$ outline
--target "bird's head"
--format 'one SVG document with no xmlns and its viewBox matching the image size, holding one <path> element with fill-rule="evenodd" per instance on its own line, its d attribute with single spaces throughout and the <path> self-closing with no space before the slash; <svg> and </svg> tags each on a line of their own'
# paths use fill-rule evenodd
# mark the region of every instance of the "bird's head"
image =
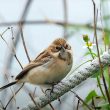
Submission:
<svg viewBox="0 0 110 110">
<path fill-rule="evenodd" d="M 54 57 L 58 57 L 64 60 L 69 59 L 67 58 L 71 55 L 72 57 L 72 52 L 71 47 L 67 42 L 66 40 L 62 38 L 57 38 L 59 39 L 54 40 L 50 46 L 49 45 L 48 49 Z"/>
</svg>

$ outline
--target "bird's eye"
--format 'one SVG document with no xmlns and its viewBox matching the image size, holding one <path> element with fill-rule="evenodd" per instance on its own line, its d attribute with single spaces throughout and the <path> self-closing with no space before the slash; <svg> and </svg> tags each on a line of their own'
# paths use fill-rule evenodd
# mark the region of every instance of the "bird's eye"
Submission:
<svg viewBox="0 0 110 110">
<path fill-rule="evenodd" d="M 71 46 L 67 44 L 65 45 L 65 49 L 66 49 L 70 50 L 71 48 Z"/>
<path fill-rule="evenodd" d="M 56 50 L 59 50 L 57 51 L 61 50 L 61 46 L 56 46 Z"/>
</svg>

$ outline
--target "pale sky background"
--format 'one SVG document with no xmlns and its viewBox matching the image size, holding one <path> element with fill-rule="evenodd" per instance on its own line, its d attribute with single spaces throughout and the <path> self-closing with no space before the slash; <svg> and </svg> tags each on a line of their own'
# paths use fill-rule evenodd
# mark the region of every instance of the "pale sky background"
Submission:
<svg viewBox="0 0 110 110">
<path fill-rule="evenodd" d="M 63 35 L 63 29 L 61 26 L 53 25 L 45 25 L 41 24 L 43 25 L 28 25 L 24 26 L 23 31 L 25 40 L 31 59 L 34 59 L 39 52 L 40 52 L 48 46 L 55 38 L 62 37 Z M 45 19 L 63 21 L 64 17 L 63 8 L 63 0 L 33 0 L 33 1 L 30 7 L 28 15 L 26 19 L 27 20 L 47 20 Z M 93 6 L 91 0 L 68 0 L 67 7 L 68 5 L 68 22 L 71 22 L 77 24 L 83 24 L 91 22 L 93 22 Z M 0 23 L 5 22 L 17 21 L 19 20 L 24 7 L 27 1 L 28 0 L 0 0 Z M 74 57 L 74 64 L 73 68 L 81 63 L 81 61 L 85 60 L 83 57 L 85 51 L 87 51 L 83 48 L 84 44 L 84 43 L 81 36 L 84 34 L 87 34 L 91 36 L 89 37 L 93 37 L 93 31 L 84 30 L 82 29 L 83 30 L 77 32 L 71 36 L 68 40 L 68 42 L 72 45 L 73 49 Z M 2 84 L 3 75 L 2 71 L 4 67 L 5 62 L 5 58 L 7 55 L 7 47 L 4 42 L 0 38 L 0 52 L 1 50 L 0 59 L 0 73 L 1 71 L 0 77 L 1 81 L 0 86 L 4 84 Z M 93 82 L 93 80 L 90 80 L 89 83 L 85 83 L 83 87 L 82 84 L 78 90 L 78 95 L 79 93 L 82 98 L 84 98 L 90 90 L 96 87 L 96 86 Z M 23 65 L 26 65 L 28 62 L 25 55 L 21 40 L 20 41 L 17 47 L 17 55 L 19 59 Z M 28 95 L 22 91 L 17 96 L 17 107 L 18 105 L 21 107 L 25 105 L 31 100 Z M 11 74 L 15 75 L 16 76 L 21 70 L 18 64 L 15 59 L 14 59 L 12 67 L 10 70 Z M 11 37 L 11 33 L 9 30 L 5 33 L 4 38 L 8 41 L 9 41 Z M 66 102 L 65 106 L 68 108 L 64 110 L 71 110 L 71 106 L 72 108 L 73 106 L 71 102 L 69 106 L 66 106 L 67 104 Z M 8 27 L 0 27 L 0 33 L 1 33 Z M 97 6 L 99 9 L 100 4 L 99 0 L 95 0 Z M 15 36 L 16 26 L 12 26 L 14 31 Z M 26 84 L 30 87 L 31 85 L 33 89 L 32 85 Z M 25 104 L 21 103 L 25 100 Z M 93 84 L 90 86 L 88 85 Z"/>
</svg>

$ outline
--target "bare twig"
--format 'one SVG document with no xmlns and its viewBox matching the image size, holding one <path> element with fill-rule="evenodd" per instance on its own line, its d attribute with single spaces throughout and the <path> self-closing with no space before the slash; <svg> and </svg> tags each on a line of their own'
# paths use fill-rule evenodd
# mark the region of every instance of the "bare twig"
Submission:
<svg viewBox="0 0 110 110">
<path fill-rule="evenodd" d="M 17 61 L 22 69 L 23 69 L 23 67 L 18 58 L 16 54 L 14 56 Z"/>
<path fill-rule="evenodd" d="M 25 20 L 26 16 L 27 16 L 29 8 L 33 0 L 28 0 L 25 7 L 24 8 L 23 12 L 20 19 L 18 25 L 17 23 L 18 27 L 20 22 L 24 20 Z M 17 44 L 19 40 L 20 31 L 20 27 L 19 27 L 18 28 L 18 29 L 14 38 L 15 43 L 14 41 L 14 46 L 16 49 Z M 14 57 L 10 54 L 9 54 L 7 59 L 8 63 L 7 61 L 6 66 L 7 69 L 11 67 L 11 61 L 13 58 Z M 23 27 L 23 22 L 21 26 Z"/>
<path fill-rule="evenodd" d="M 9 49 L 9 46 L 7 42 L 3 37 L 3 36 L 7 31 L 7 30 L 11 29 L 9 27 L 5 30 L 4 30 L 2 34 L 0 34 L 0 36 L 2 39 L 6 44 Z"/>
<path fill-rule="evenodd" d="M 4 108 L 6 109 L 9 104 L 14 97 L 14 95 L 13 95 L 8 102 Z M 15 95 L 21 90 L 24 85 L 24 82 L 19 89 L 15 92 Z"/>
<path fill-rule="evenodd" d="M 64 37 L 66 40 L 68 36 L 67 35 L 67 28 L 68 16 L 67 4 L 67 0 L 63 0 L 63 4 L 64 14 L 64 19 L 65 23 L 64 30 Z"/>
<path fill-rule="evenodd" d="M 45 25 L 43 24 L 51 25 L 52 24 L 62 26 L 64 27 L 66 23 L 61 21 L 50 20 L 46 21 L 48 20 L 42 21 L 43 20 L 35 21 L 37 20 L 33 21 L 29 21 L 21 20 L 23 21 L 10 22 L 6 22 L 2 23 L 4 22 L 0 23 L 0 26 L 5 26 L 18 25 L 20 23 L 24 25 L 37 25 L 35 24 L 40 25 Z M 79 28 L 83 28 L 94 29 L 94 27 L 88 23 L 86 24 L 77 24 L 69 22 L 68 21 L 67 26 L 71 27 L 70 26 L 75 28 L 75 27 Z M 101 27 L 97 27 L 97 30 L 102 31 L 102 28 Z M 106 32 L 108 32 L 110 31 L 106 28 L 104 28 L 105 33 Z"/>
<path fill-rule="evenodd" d="M 53 110 L 54 110 L 54 108 L 50 102 L 48 103 L 52 109 Z M 45 91 L 41 88 L 41 91 L 46 95 Z"/>
<path fill-rule="evenodd" d="M 15 51 L 15 48 L 13 46 L 12 49 L 14 51 L 11 51 L 10 47 L 6 40 L 3 38 L 3 34 L 7 31 L 7 29 L 0 35 L 2 39 L 6 44 L 9 49 L 10 49 L 11 53 L 14 53 L 14 56 L 17 61 L 23 70 L 23 67 L 18 58 Z M 13 38 L 13 32 L 11 27 L 12 36 Z M 9 29 L 9 28 L 8 27 L 8 29 Z"/>
<path fill-rule="evenodd" d="M 96 10 L 96 6 L 94 0 L 92 0 L 92 1 L 94 8 L 94 34 L 96 42 L 97 51 L 99 62 L 101 73 L 104 85 L 105 90 L 109 104 L 110 104 L 110 98 L 109 94 L 106 83 L 105 78 L 103 72 L 103 68 L 100 57 L 99 47 L 98 46 L 97 33 L 96 28 L 97 30 L 97 21 Z"/>
<path fill-rule="evenodd" d="M 71 92 L 75 94 L 75 95 L 86 107 L 90 110 L 92 110 L 92 108 L 88 107 L 90 106 L 86 104 L 88 103 L 85 103 L 83 99 L 77 95 L 74 91 L 70 90 Z"/>
<path fill-rule="evenodd" d="M 50 106 L 52 110 L 55 110 L 51 103 L 49 103 Z"/>
<path fill-rule="evenodd" d="M 22 28 L 20 25 L 21 35 L 21 37 L 23 45 L 27 58 L 29 62 L 31 61 L 27 50 L 25 42 L 23 33 Z"/>
<path fill-rule="evenodd" d="M 80 101 L 78 98 L 77 106 L 76 110 L 80 109 L 79 108 L 79 105 Z"/>
<path fill-rule="evenodd" d="M 33 94 L 33 97 L 35 97 L 35 93 L 37 88 L 35 87 Z"/>
<path fill-rule="evenodd" d="M 34 99 L 34 98 L 30 92 L 29 95 L 31 99 L 35 105 L 35 106 L 39 107 L 39 105 L 37 105 Z M 50 102 L 49 104 L 52 109 L 53 110 L 54 110 L 54 108 Z M 41 108 L 37 109 L 40 110 L 40 109 Z"/>
<path fill-rule="evenodd" d="M 30 5 L 33 0 L 29 0 L 26 2 L 26 6 L 25 6 L 22 14 L 20 20 L 21 21 L 25 20 L 26 17 L 28 13 L 28 8 L 29 10 Z M 10 53 L 9 53 L 7 58 L 5 58 L 6 62 L 5 63 L 4 72 L 10 68 L 12 63 L 13 55 Z M 19 40 L 20 29 L 18 27 L 17 33 L 16 31 L 15 42 L 14 46 L 16 49 L 17 44 Z M 16 55 L 15 58 L 17 58 Z M 18 25 L 18 24 L 17 23 L 17 25 Z M 23 27 L 23 24 L 22 25 Z M 4 97 L 4 94 L 3 95 Z M 6 95 L 6 94 L 5 93 L 5 95 Z M 12 97 L 12 99 L 13 99 L 13 98 Z M 10 98 L 10 100 L 11 100 L 11 99 Z"/>
<path fill-rule="evenodd" d="M 94 110 L 96 110 L 96 109 L 94 101 L 94 97 L 92 97 L 92 103 Z"/>
<path fill-rule="evenodd" d="M 29 7 L 32 0 L 28 0 L 27 4 L 26 5 L 25 9 L 24 10 L 22 17 L 21 17 L 21 22 L 25 17 L 27 13 Z M 18 58 L 18 59 L 16 54 L 14 56 L 18 62 L 20 66 L 23 69 L 23 67 Z M 9 103 L 11 102 L 11 100 L 13 99 L 13 96 L 10 99 L 7 104 L 5 108 L 8 106 Z M 19 32 L 19 28 L 15 38 L 16 37 L 18 39 L 18 37 L 20 32 Z M 15 94 L 17 94 L 24 85 L 24 84 L 18 90 Z M 12 37 L 13 37 L 13 32 L 12 29 L 11 30 L 12 31 Z M 17 39 L 15 44 L 17 44 Z M 10 61 L 12 57 L 10 56 Z M 23 25 L 20 28 L 21 29 Z M 20 36 L 23 37 L 23 36 Z M 22 35 L 23 35 L 23 34 Z M 8 64 L 7 64 L 8 65 Z"/>
<path fill-rule="evenodd" d="M 0 106 L 3 110 L 4 108 L 4 106 L 1 100 L 0 101 L 1 106 Z"/>
<path fill-rule="evenodd" d="M 106 51 L 106 47 L 105 36 L 106 38 L 105 33 L 103 23 L 103 19 L 101 11 L 102 11 L 101 6 L 101 1 L 100 4 L 100 19 L 102 28 L 103 40 L 105 48 L 105 52 Z"/>
<path fill-rule="evenodd" d="M 29 93 L 29 95 L 31 99 L 35 105 L 35 106 L 39 107 L 36 103 L 31 93 Z M 39 108 L 39 110 L 40 110 L 40 109 Z"/>
<path fill-rule="evenodd" d="M 30 95 L 31 99 L 38 108 L 38 110 L 40 110 L 39 104 L 38 106 L 36 103 L 36 102 L 31 94 L 29 92 L 29 97 Z M 53 110 L 54 110 L 54 108 L 50 102 L 49 104 L 52 109 Z M 44 91 L 42 90 L 44 89 L 41 89 L 44 94 L 46 95 Z"/>
<path fill-rule="evenodd" d="M 10 49 L 9 45 L 6 40 L 2 37 L 7 30 L 11 28 L 9 28 L 5 30 L 1 35 L 1 37 L 8 47 Z M 21 64 L 16 55 L 15 51 L 14 51 L 14 55 L 19 64 L 20 64 L 21 68 L 23 68 Z M 16 101 L 15 97 L 15 93 L 14 92 L 11 88 L 10 86 L 10 89 L 12 93 L 15 100 Z M 6 73 L 5 72 L 5 76 L 9 83 L 9 79 Z M 14 50 L 14 47 L 12 47 L 13 49 Z M 12 35 L 13 35 L 13 34 L 12 33 Z"/>
</svg>

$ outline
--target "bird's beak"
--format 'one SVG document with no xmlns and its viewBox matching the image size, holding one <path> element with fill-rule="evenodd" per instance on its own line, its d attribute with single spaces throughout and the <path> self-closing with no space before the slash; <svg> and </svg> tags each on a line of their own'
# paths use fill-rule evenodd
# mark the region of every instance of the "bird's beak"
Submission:
<svg viewBox="0 0 110 110">
<path fill-rule="evenodd" d="M 62 52 L 65 52 L 65 49 L 62 45 L 61 48 Z"/>
</svg>

